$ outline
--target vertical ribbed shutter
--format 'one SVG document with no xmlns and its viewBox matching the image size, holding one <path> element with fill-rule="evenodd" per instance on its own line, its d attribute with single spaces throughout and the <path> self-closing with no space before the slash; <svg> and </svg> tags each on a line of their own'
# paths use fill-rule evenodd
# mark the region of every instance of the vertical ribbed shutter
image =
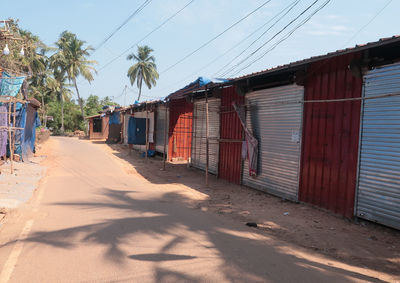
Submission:
<svg viewBox="0 0 400 283">
<path fill-rule="evenodd" d="M 361 135 L 359 169 L 358 194 L 356 210 L 357 216 L 400 229 L 400 96 L 392 96 L 390 97 L 364 100 L 363 105 L 362 127 Z M 400 64 L 394 64 L 370 71 L 364 78 L 364 98 L 392 94 L 400 95 Z"/>
<path fill-rule="evenodd" d="M 204 170 L 206 166 L 206 124 L 205 99 L 194 102 L 194 109 L 192 145 L 192 153 L 191 162 L 192 166 Z M 218 170 L 219 146 L 220 118 L 220 99 L 209 99 L 208 103 L 209 113 L 209 173 L 217 174 Z"/>
<path fill-rule="evenodd" d="M 167 108 L 163 105 L 161 105 L 157 107 L 156 123 L 156 137 L 155 139 L 156 151 L 163 153 L 164 149 L 164 145 L 165 135 L 164 131 L 165 125 L 165 113 L 167 110 L 167 129 L 166 129 L 168 132 L 168 112 Z M 168 142 L 166 145 L 166 152 L 168 152 Z"/>
<path fill-rule="evenodd" d="M 254 177 L 249 176 L 248 159 L 244 162 L 243 177 L 243 184 L 288 199 L 298 201 L 299 174 L 301 149 L 301 137 L 303 108 L 303 104 L 299 102 L 304 98 L 304 88 L 296 85 L 290 85 L 251 92 L 246 95 L 246 99 L 248 107 L 246 117 L 246 122 L 247 126 L 253 133 L 259 143 L 258 170 L 258 175 Z"/>
</svg>

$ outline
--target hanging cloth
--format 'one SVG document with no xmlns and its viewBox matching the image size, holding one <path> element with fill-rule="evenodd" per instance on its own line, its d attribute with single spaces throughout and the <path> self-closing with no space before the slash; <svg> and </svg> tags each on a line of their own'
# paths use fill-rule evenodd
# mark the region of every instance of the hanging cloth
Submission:
<svg viewBox="0 0 400 283">
<path fill-rule="evenodd" d="M 237 114 L 240 121 L 245 132 L 245 142 L 242 146 L 242 154 L 247 151 L 247 155 L 249 166 L 249 175 L 252 176 L 256 176 L 257 174 L 258 156 L 258 142 L 256 138 L 254 137 L 246 126 L 245 121 L 245 112 L 243 107 L 239 107 L 233 102 L 232 104 Z"/>
<path fill-rule="evenodd" d="M 13 77 L 6 72 L 4 70 L 0 79 L 0 95 L 7 96 L 11 96 L 15 97 L 19 92 L 22 85 L 25 79 L 25 77 Z"/>
<path fill-rule="evenodd" d="M 5 155 L 7 151 L 7 143 L 8 133 L 6 128 L 0 128 L 0 157 Z M 7 108 L 5 105 L 1 105 L 3 106 L 0 106 L 0 126 L 2 127 L 6 127 L 8 124 L 8 119 Z"/>
</svg>

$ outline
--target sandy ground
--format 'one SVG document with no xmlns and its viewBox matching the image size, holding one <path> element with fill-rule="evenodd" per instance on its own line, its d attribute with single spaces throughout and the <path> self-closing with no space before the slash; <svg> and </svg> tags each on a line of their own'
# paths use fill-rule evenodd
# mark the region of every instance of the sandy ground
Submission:
<svg viewBox="0 0 400 283">
<path fill-rule="evenodd" d="M 209 188 L 205 188 L 203 172 L 182 165 L 168 164 L 166 172 L 161 170 L 161 160 L 151 159 L 146 162 L 135 152 L 129 154 L 126 147 L 70 138 L 51 138 L 44 151 L 38 153 L 49 156 L 43 163 L 48 169 L 33 197 L 28 203 L 8 215 L 0 228 L 0 282 L 399 282 L 399 232 L 368 223 L 362 225 L 349 222 L 305 205 L 283 202 L 279 199 L 247 188 L 233 185 L 212 177 Z M 259 228 L 247 227 L 245 222 L 258 222 Z"/>
<path fill-rule="evenodd" d="M 45 156 L 41 156 L 37 155 L 24 162 L 14 162 L 13 165 L 14 170 L 12 175 L 10 169 L 11 165 L 9 161 L 1 166 L 0 183 L 0 213 L 4 215 L 8 210 L 17 208 L 27 202 L 32 196 L 34 191 L 45 172 L 45 167 L 39 164 L 45 159 Z M 0 214 L 0 219 L 2 218 Z"/>
<path fill-rule="evenodd" d="M 209 188 L 205 186 L 204 172 L 181 164 L 167 164 L 166 171 L 161 170 L 163 165 L 161 158 L 149 158 L 147 164 L 137 151 L 130 152 L 126 145 L 106 145 L 99 142 L 94 142 L 124 161 L 126 172 L 140 175 L 151 182 L 158 184 L 167 184 L 171 183 L 181 187 L 191 189 L 187 193 L 197 208 L 203 211 L 209 211 L 226 216 L 242 223 L 257 223 L 257 228 L 252 228 L 265 234 L 343 262 L 353 265 L 393 275 L 393 279 L 400 280 L 400 231 L 362 220 L 354 221 L 349 220 L 306 204 L 293 203 L 244 186 L 240 186 L 226 182 L 211 175 Z M 199 198 L 198 192 L 206 195 Z"/>
</svg>

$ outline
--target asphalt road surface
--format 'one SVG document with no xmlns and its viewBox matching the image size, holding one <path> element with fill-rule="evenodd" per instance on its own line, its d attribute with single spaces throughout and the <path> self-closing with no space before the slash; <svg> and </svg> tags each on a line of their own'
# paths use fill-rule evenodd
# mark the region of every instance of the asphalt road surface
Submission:
<svg viewBox="0 0 400 283">
<path fill-rule="evenodd" d="M 118 159 L 98 145 L 71 138 L 51 138 L 51 153 L 47 159 L 48 172 L 28 205 L 10 214 L 0 229 L 0 282 L 336 282 L 377 281 L 372 278 L 346 268 L 332 265 L 321 259 L 278 240 L 270 238 L 239 222 L 215 213 L 205 212 L 193 206 L 183 188 L 179 185 L 150 182 L 138 174 L 128 173 Z"/>
</svg>

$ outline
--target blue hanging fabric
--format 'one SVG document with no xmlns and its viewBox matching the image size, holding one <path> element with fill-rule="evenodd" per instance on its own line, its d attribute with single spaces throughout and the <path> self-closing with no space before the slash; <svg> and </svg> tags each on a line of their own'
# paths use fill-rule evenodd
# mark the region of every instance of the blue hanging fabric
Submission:
<svg viewBox="0 0 400 283">
<path fill-rule="evenodd" d="M 4 70 L 0 79 L 0 95 L 5 96 L 11 96 L 15 97 L 18 94 L 21 87 L 25 79 L 25 77 L 13 77 L 6 72 Z"/>
<path fill-rule="evenodd" d="M 109 125 L 115 124 L 119 124 L 121 123 L 120 120 L 120 112 L 115 111 L 110 115 L 109 120 Z"/>
<path fill-rule="evenodd" d="M 7 150 L 7 145 L 8 133 L 6 128 L 0 128 L 0 156 L 4 156 L 6 154 Z M 4 104 L 3 106 L 0 106 L 0 126 L 6 127 L 8 123 L 8 119 L 7 108 Z"/>
<path fill-rule="evenodd" d="M 25 130 L 24 132 L 26 121 L 26 109 L 27 105 L 25 104 L 18 110 L 17 111 L 16 120 L 15 124 L 17 128 L 23 128 L 22 130 L 20 129 L 16 130 L 15 139 L 15 154 L 21 155 L 20 156 L 22 160 L 23 157 L 23 150 L 24 136 Z"/>
</svg>

